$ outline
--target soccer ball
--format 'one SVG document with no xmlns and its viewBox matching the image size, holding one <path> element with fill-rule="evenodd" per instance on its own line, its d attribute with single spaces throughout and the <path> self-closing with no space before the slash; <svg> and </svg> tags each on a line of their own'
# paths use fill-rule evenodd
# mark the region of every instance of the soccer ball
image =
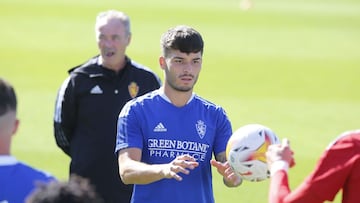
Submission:
<svg viewBox="0 0 360 203">
<path fill-rule="evenodd" d="M 229 164 L 233 171 L 243 179 L 249 181 L 262 181 L 270 177 L 269 171 L 267 166 L 265 154 L 269 145 L 279 143 L 279 139 L 275 133 L 269 128 L 260 124 L 248 124 L 236 130 L 232 135 L 228 141 L 226 149 L 226 156 Z"/>
</svg>

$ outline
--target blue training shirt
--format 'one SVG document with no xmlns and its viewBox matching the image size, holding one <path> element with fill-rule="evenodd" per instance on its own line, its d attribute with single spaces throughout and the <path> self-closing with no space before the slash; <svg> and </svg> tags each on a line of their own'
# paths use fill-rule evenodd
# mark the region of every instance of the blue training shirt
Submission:
<svg viewBox="0 0 360 203">
<path fill-rule="evenodd" d="M 37 182 L 43 182 L 47 183 L 51 181 L 56 180 L 56 178 L 45 172 L 31 167 L 24 163 L 18 161 L 12 156 L 0 156 L 0 202 L 17 203 L 21 203 L 25 202 L 26 197 L 37 187 Z"/>
<path fill-rule="evenodd" d="M 214 202 L 212 183 L 212 177 L 210 161 L 213 153 L 217 154 L 225 151 L 227 142 L 232 133 L 231 124 L 223 108 L 201 98 L 194 94 L 191 100 L 184 107 L 176 107 L 167 100 L 163 92 L 159 89 L 131 101 L 126 104 L 119 115 L 116 147 L 115 152 L 125 148 L 138 148 L 142 149 L 142 157 L 141 161 L 150 164 L 156 164 L 169 163 L 177 156 L 184 154 L 190 154 L 199 162 L 199 166 L 193 170 L 187 175 L 180 173 L 178 174 L 184 178 L 181 182 L 174 179 L 164 179 L 145 185 L 135 185 L 132 199 L 132 203 L 173 203 L 182 202 L 210 203 Z"/>
</svg>

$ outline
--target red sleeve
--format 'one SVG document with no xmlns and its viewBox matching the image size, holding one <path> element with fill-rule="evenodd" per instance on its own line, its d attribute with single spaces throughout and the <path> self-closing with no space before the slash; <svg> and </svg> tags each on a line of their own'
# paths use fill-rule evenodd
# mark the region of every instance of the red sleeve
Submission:
<svg viewBox="0 0 360 203">
<path fill-rule="evenodd" d="M 354 164 L 359 161 L 358 147 L 354 145 L 355 143 L 350 136 L 342 136 L 338 139 L 328 147 L 328 149 L 323 153 L 318 162 L 313 172 L 308 177 L 304 182 L 295 192 L 299 191 L 299 192 L 303 191 L 307 193 L 311 192 L 313 196 L 317 196 L 320 200 L 325 201 L 325 200 L 332 201 L 341 188 L 343 188 L 349 180 L 353 172 Z"/>
<path fill-rule="evenodd" d="M 269 199 L 269 203 L 282 203 L 285 198 L 290 192 L 290 188 L 289 188 L 287 172 L 284 170 L 280 170 L 276 172 L 274 173 L 276 174 L 272 174 L 270 184 Z"/>
<path fill-rule="evenodd" d="M 358 147 L 354 147 L 354 142 L 348 137 L 343 137 L 330 145 L 320 158 L 314 170 L 297 189 L 291 192 L 289 187 L 287 174 L 285 170 L 278 171 L 272 175 L 270 185 L 269 203 L 321 203 L 327 200 L 332 201 L 341 188 L 343 188 L 347 181 L 351 179 L 355 163 L 358 163 L 359 158 Z"/>
</svg>

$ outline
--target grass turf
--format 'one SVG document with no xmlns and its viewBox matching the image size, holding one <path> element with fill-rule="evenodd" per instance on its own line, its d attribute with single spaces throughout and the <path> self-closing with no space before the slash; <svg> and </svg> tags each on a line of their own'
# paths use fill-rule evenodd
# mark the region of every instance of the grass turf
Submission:
<svg viewBox="0 0 360 203">
<path fill-rule="evenodd" d="M 60 0 L 47 1 L 1 0 L 0 7 L 2 31 L 0 32 L 1 46 L 0 76 L 9 80 L 16 88 L 19 101 L 20 128 L 14 139 L 12 150 L 13 154 L 27 163 L 50 172 L 60 179 L 67 179 L 69 159 L 57 148 L 53 137 L 52 120 L 54 105 L 57 89 L 67 75 L 67 70 L 97 53 L 93 27 L 96 14 L 101 11 L 114 8 L 125 11 L 131 17 L 133 37 L 128 52 L 130 57 L 150 67 L 162 77 L 162 73 L 158 67 L 159 43 L 160 34 L 170 27 L 179 24 L 191 25 L 201 32 L 205 41 L 205 49 L 203 69 L 195 91 L 202 96 L 226 108 L 234 129 L 249 123 L 261 123 L 271 128 L 281 137 L 288 137 L 295 152 L 297 166 L 291 170 L 291 185 L 294 189 L 313 168 L 320 154 L 330 141 L 341 132 L 350 129 L 359 128 L 360 96 L 357 92 L 360 84 L 360 3 L 355 0 L 295 0 L 291 1 L 277 0 L 254 0 L 252 9 L 246 11 L 239 9 L 239 0 L 200 0 L 196 1 L 184 0 L 180 2 L 161 0 L 86 1 Z M 256 183 L 246 182 L 239 188 L 225 188 L 220 177 L 215 171 L 213 180 L 216 202 L 266 202 L 269 181 Z M 334 202 L 341 202 L 338 196 Z"/>
</svg>

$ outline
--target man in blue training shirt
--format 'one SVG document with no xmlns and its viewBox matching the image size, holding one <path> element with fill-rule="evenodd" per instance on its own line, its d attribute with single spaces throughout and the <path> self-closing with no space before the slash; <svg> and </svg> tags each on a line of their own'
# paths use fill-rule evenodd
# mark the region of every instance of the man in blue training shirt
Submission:
<svg viewBox="0 0 360 203">
<path fill-rule="evenodd" d="M 24 163 L 20 162 L 14 157 L 10 155 L 10 152 L 12 136 L 15 134 L 19 124 L 19 120 L 17 118 L 17 100 L 14 88 L 6 81 L 0 78 L 0 202 L 19 203 L 24 202 L 26 198 L 36 186 L 36 182 L 49 182 L 56 179 L 55 178 L 44 172 L 29 166 Z"/>
<path fill-rule="evenodd" d="M 159 89 L 128 102 L 119 114 L 116 150 L 118 156 L 120 176 L 125 184 L 135 184 L 131 203 L 170 203 L 185 202 L 208 203 L 214 202 L 212 183 L 211 165 L 213 165 L 223 177 L 225 185 L 229 187 L 235 187 L 241 184 L 242 180 L 233 172 L 226 161 L 225 151 L 227 142 L 232 133 L 231 124 L 223 108 L 208 101 L 193 93 L 193 88 L 198 78 L 202 65 L 203 46 L 204 44 L 200 33 L 188 26 L 181 25 L 168 30 L 161 38 L 162 54 L 159 59 L 159 63 L 165 74 L 164 85 Z M 213 152 L 216 160 L 211 160 Z"/>
</svg>

